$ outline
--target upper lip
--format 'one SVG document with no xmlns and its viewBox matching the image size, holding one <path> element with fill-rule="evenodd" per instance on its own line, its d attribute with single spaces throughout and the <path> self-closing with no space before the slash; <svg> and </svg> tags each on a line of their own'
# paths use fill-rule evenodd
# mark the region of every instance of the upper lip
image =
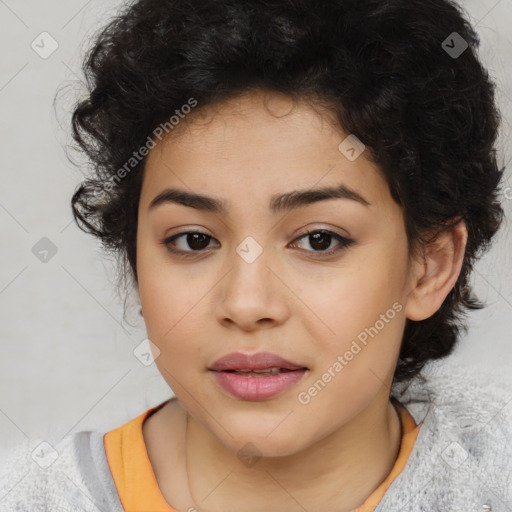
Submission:
<svg viewBox="0 0 512 512">
<path fill-rule="evenodd" d="M 305 366 L 288 361 L 274 354 L 266 352 L 261 352 L 253 354 L 232 353 L 222 357 L 215 362 L 209 369 L 214 371 L 237 370 L 258 370 L 277 367 L 292 370 L 307 368 Z"/>
</svg>

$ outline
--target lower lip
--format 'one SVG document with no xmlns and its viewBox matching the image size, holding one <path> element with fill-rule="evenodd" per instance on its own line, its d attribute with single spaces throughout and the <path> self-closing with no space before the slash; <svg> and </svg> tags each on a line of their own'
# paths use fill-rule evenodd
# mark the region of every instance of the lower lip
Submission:
<svg viewBox="0 0 512 512">
<path fill-rule="evenodd" d="M 274 397 L 295 384 L 303 377 L 307 370 L 296 370 L 273 375 L 261 377 L 249 376 L 247 377 L 224 371 L 211 371 L 217 383 L 226 391 L 235 397 L 243 400 L 256 401 L 264 400 Z"/>
</svg>

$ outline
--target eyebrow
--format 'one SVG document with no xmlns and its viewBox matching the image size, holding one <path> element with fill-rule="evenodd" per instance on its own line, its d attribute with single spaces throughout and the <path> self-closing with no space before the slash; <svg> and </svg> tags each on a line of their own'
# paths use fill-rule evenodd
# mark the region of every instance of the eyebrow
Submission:
<svg viewBox="0 0 512 512">
<path fill-rule="evenodd" d="M 279 194 L 272 196 L 270 203 L 270 211 L 274 214 L 285 212 L 316 203 L 322 201 L 336 199 L 343 199 L 355 201 L 367 207 L 371 205 L 367 200 L 355 191 L 344 185 L 320 188 L 316 189 L 300 190 Z M 203 211 L 223 215 L 227 215 L 228 209 L 226 201 L 216 198 L 188 192 L 173 188 L 167 188 L 158 194 L 150 203 L 148 210 L 153 209 L 160 205 L 167 203 L 173 203 Z"/>
</svg>

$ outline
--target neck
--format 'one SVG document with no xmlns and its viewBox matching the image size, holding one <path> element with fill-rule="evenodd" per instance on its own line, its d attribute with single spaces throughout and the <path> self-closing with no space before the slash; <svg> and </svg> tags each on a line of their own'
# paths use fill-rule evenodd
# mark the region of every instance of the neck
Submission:
<svg viewBox="0 0 512 512">
<path fill-rule="evenodd" d="M 390 472 L 397 458 L 401 439 L 401 426 L 397 412 L 387 396 L 387 401 L 375 401 L 347 424 L 308 448 L 287 456 L 275 457 L 262 457 L 251 465 L 245 464 L 231 451 L 222 445 L 213 434 L 187 414 L 187 423 L 185 443 L 186 463 L 190 494 L 198 510 L 206 512 L 217 512 L 236 509 L 248 512 L 275 510 L 321 510 L 325 512 L 349 512 L 361 505 L 366 499 L 385 479 Z"/>
</svg>

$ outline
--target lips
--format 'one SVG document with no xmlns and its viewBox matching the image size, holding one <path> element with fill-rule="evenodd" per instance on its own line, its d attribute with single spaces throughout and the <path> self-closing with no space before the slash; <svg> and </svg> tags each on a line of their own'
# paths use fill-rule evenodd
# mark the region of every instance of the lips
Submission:
<svg viewBox="0 0 512 512">
<path fill-rule="evenodd" d="M 249 401 L 259 401 L 272 399 L 280 395 L 302 380 L 308 373 L 309 368 L 297 363 L 289 361 L 274 354 L 265 352 L 253 354 L 233 353 L 219 359 L 209 368 L 210 374 L 223 391 L 240 400 Z"/>
<path fill-rule="evenodd" d="M 289 361 L 271 353 L 263 352 L 254 354 L 232 353 L 227 355 L 219 359 L 207 369 L 220 372 L 224 371 L 229 372 L 252 372 L 256 370 L 270 370 L 274 372 L 281 370 L 285 371 L 304 370 L 308 368 L 300 364 Z M 260 372 L 260 375 L 268 375 L 268 373 Z"/>
</svg>

